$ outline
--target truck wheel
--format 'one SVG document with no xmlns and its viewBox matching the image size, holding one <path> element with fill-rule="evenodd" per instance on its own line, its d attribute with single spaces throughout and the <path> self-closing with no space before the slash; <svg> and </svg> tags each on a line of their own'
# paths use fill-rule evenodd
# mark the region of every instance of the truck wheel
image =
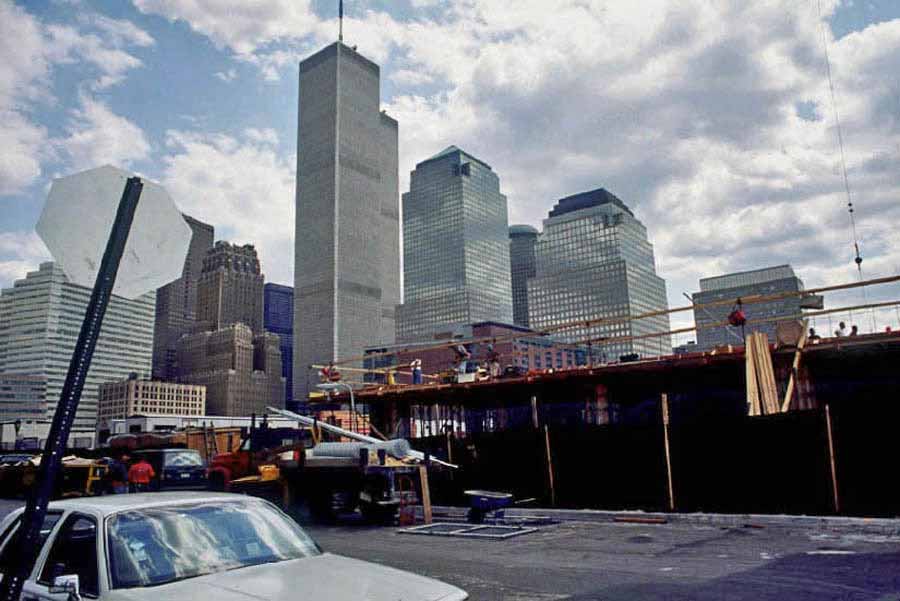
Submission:
<svg viewBox="0 0 900 601">
<path fill-rule="evenodd" d="M 226 488 L 225 480 L 224 475 L 218 472 L 214 472 L 209 475 L 208 482 L 208 486 L 211 491 L 224 492 Z"/>
<path fill-rule="evenodd" d="M 308 502 L 311 515 L 317 521 L 328 523 L 335 521 L 337 514 L 333 502 L 333 492 L 329 489 L 319 488 L 310 494 Z"/>
<path fill-rule="evenodd" d="M 387 506 L 381 506 L 369 503 L 360 503 L 360 510 L 365 521 L 371 524 L 385 526 L 391 526 L 395 524 L 397 513 L 397 507 L 393 505 Z"/>
</svg>

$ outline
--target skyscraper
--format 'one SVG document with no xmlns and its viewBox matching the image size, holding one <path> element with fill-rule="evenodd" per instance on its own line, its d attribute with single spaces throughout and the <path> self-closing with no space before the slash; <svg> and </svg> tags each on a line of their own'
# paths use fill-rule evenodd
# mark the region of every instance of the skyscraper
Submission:
<svg viewBox="0 0 900 601">
<path fill-rule="evenodd" d="M 16 373 L 42 376 L 46 377 L 46 397 L 47 419 L 51 419 L 56 408 L 91 294 L 91 289 L 71 283 L 57 264 L 48 262 L 0 293 L 0 373 Z M 155 294 L 151 292 L 134 300 L 113 296 L 109 304 L 74 422 L 71 444 L 79 444 L 79 438 L 93 439 L 96 422 L 99 383 L 123 378 L 134 372 L 147 376 L 151 372 Z"/>
<path fill-rule="evenodd" d="M 410 191 L 403 194 L 404 272 L 404 304 L 397 308 L 397 340 L 402 341 L 420 340 L 454 327 L 485 321 L 511 323 L 513 319 L 506 197 L 500 193 L 499 179 L 489 165 L 454 146 L 450 147 L 419 163 L 411 174 Z"/>
<path fill-rule="evenodd" d="M 207 412 L 212 415 L 242 416 L 264 411 L 267 405 L 283 407 L 285 391 L 278 335 L 263 330 L 264 279 L 254 245 L 247 244 L 240 246 L 220 241 L 206 253 L 198 285 L 198 317 L 194 333 L 179 339 L 177 347 L 179 382 L 206 385 Z"/>
<path fill-rule="evenodd" d="M 296 204 L 294 329 L 297 346 L 294 355 L 294 400 L 303 400 L 308 390 L 308 365 L 361 355 L 364 347 L 394 341 L 395 307 L 400 301 L 399 273 L 398 138 L 397 122 L 380 110 L 380 67 L 341 42 L 335 42 L 303 61 L 299 68 L 299 113 Z"/>
<path fill-rule="evenodd" d="M 220 329 L 236 323 L 242 323 L 250 327 L 254 334 L 261 334 L 263 330 L 263 293 L 264 279 L 255 247 L 250 244 L 240 246 L 219 240 L 213 248 L 208 250 L 203 259 L 197 293 L 197 329 L 205 331 Z"/>
<path fill-rule="evenodd" d="M 514 324 L 529 327 L 528 309 L 527 280 L 535 275 L 535 247 L 539 233 L 536 229 L 528 225 L 512 225 L 509 229 L 509 245 Z"/>
<path fill-rule="evenodd" d="M 770 295 L 785 292 L 798 292 L 804 289 L 803 281 L 798 278 L 788 264 L 700 279 L 701 292 L 691 294 L 694 305 L 757 295 Z M 748 320 L 772 320 L 758 324 L 749 324 L 744 328 L 747 334 L 758 331 L 766 333 L 770 341 L 775 341 L 777 322 L 803 319 L 802 308 L 822 308 L 824 301 L 822 296 L 806 295 L 743 305 L 743 309 Z M 730 326 L 704 327 L 712 324 L 725 322 L 733 308 L 731 304 L 708 307 L 698 307 L 694 309 L 695 324 L 701 327 L 697 331 L 696 351 L 705 351 L 720 345 L 743 345 L 742 330 Z"/>
<path fill-rule="evenodd" d="M 206 252 L 213 247 L 214 237 L 214 227 L 184 214 L 185 219 L 192 231 L 191 241 L 181 277 L 156 290 L 156 312 L 154 330 L 153 359 L 153 378 L 159 380 L 174 380 L 177 376 L 175 361 L 178 338 L 191 331 L 196 320 L 197 302 L 197 285 Z"/>
<path fill-rule="evenodd" d="M 276 334 L 279 338 L 282 364 L 282 374 L 286 380 L 285 402 L 289 409 L 295 409 L 292 403 L 293 341 L 293 287 L 272 283 L 266 283 L 264 287 L 264 327 L 266 331 Z"/>
<path fill-rule="evenodd" d="M 601 318 L 627 317 L 667 308 L 665 281 L 656 274 L 653 249 L 644 226 L 621 200 L 604 189 L 600 188 L 561 199 L 550 212 L 536 244 L 536 274 L 527 283 L 530 327 L 539 330 L 558 324 Z M 565 329 L 554 336 L 565 342 L 595 341 L 591 351 L 593 360 L 614 360 L 623 354 L 636 353 L 642 356 L 671 354 L 670 336 L 651 337 L 614 343 L 602 343 L 599 339 L 624 337 L 669 331 L 668 315 L 636 320 Z"/>
</svg>

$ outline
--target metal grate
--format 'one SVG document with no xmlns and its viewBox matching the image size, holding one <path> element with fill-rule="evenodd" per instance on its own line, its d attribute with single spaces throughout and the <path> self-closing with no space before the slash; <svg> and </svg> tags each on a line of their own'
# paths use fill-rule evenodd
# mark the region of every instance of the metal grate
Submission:
<svg viewBox="0 0 900 601">
<path fill-rule="evenodd" d="M 444 523 L 431 524 L 402 529 L 397 532 L 404 534 L 412 534 L 493 539 L 506 539 L 525 534 L 536 532 L 538 528 L 532 528 L 516 526 L 490 525 L 476 525 Z"/>
</svg>

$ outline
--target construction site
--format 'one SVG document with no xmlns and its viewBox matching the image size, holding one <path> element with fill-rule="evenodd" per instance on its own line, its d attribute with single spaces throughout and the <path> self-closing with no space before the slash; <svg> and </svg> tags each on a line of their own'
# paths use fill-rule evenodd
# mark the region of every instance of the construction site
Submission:
<svg viewBox="0 0 900 601">
<path fill-rule="evenodd" d="M 421 384 L 411 384 L 410 358 L 429 352 L 445 353 L 448 364 L 453 362 L 453 349 L 464 343 L 477 359 L 478 348 L 501 349 L 526 335 L 462 340 L 370 353 L 365 360 L 395 367 L 355 368 L 351 359 L 326 368 L 381 381 L 352 387 L 331 385 L 331 405 L 318 405 L 317 416 L 328 420 L 330 407 L 355 408 L 385 438 L 407 437 L 415 448 L 459 467 L 437 470 L 430 477 L 432 501 L 444 505 L 465 505 L 465 490 L 478 489 L 505 491 L 543 507 L 651 511 L 876 516 L 896 516 L 900 510 L 900 493 L 885 481 L 882 464 L 889 455 L 900 409 L 894 401 L 900 392 L 900 331 L 809 338 L 808 320 L 818 316 L 896 306 L 893 300 L 806 313 L 806 321 L 779 322 L 775 341 L 759 333 L 748 333 L 744 345 L 725 345 L 706 352 L 623 360 L 539 371 L 509 370 L 491 378 L 486 367 L 473 374 L 424 374 Z M 895 283 L 897 276 L 807 290 L 801 294 L 825 293 Z M 761 296 L 718 302 L 748 305 L 773 299 Z M 593 340 L 594 348 L 622 340 Z M 631 321 L 647 315 L 595 321 Z M 648 335 L 671 336 L 676 330 Z"/>
</svg>

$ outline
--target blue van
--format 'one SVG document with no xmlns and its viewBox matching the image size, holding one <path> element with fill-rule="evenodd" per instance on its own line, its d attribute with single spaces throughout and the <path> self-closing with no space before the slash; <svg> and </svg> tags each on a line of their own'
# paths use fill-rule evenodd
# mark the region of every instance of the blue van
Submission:
<svg viewBox="0 0 900 601">
<path fill-rule="evenodd" d="M 164 490 L 207 489 L 207 468 L 199 452 L 193 449 L 178 448 L 170 449 L 147 449 L 135 451 L 131 454 L 134 460 L 144 457 L 151 465 L 156 475 L 150 485 L 150 489 L 155 491 Z"/>
</svg>

